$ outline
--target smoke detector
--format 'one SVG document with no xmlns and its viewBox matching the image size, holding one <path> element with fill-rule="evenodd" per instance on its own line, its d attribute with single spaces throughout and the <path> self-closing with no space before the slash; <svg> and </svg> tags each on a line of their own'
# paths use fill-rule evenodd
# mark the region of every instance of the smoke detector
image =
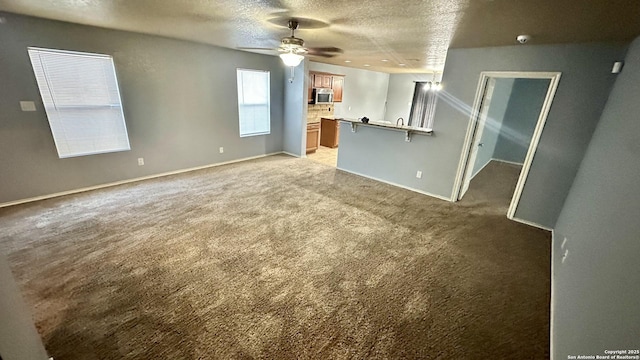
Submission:
<svg viewBox="0 0 640 360">
<path fill-rule="evenodd" d="M 529 35 L 518 35 L 516 38 L 516 39 L 520 44 L 524 44 L 531 40 L 531 36 Z"/>
</svg>

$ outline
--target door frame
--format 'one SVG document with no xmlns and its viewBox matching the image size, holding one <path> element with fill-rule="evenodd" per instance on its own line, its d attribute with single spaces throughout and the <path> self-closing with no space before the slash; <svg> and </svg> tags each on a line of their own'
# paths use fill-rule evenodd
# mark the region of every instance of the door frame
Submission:
<svg viewBox="0 0 640 360">
<path fill-rule="evenodd" d="M 489 106 L 484 105 L 489 100 L 488 105 L 490 104 L 495 88 L 495 77 L 493 83 L 491 82 L 492 78 L 489 77 L 484 88 L 483 95 L 480 101 L 477 120 L 476 131 L 472 140 L 467 162 L 471 166 L 466 166 L 465 173 L 463 177 L 463 181 L 458 196 L 458 200 L 463 197 L 468 189 L 469 184 L 473 177 L 473 170 L 478 151 L 476 143 L 480 141 L 484 132 L 488 115 Z M 489 94 L 492 97 L 488 98 Z"/>
<path fill-rule="evenodd" d="M 470 118 L 456 177 L 452 199 L 454 201 L 458 201 L 465 181 L 471 181 L 465 178 L 467 167 L 470 166 L 469 161 L 473 143 L 477 134 L 478 120 L 487 84 L 490 78 L 543 79 L 549 79 L 550 83 L 537 122 L 518 180 L 507 214 L 508 219 L 513 219 L 519 202 L 536 152 L 542 132 L 546 122 L 561 76 L 561 72 L 536 72 L 514 71 L 485 71 L 480 73 L 480 77 Z"/>
</svg>

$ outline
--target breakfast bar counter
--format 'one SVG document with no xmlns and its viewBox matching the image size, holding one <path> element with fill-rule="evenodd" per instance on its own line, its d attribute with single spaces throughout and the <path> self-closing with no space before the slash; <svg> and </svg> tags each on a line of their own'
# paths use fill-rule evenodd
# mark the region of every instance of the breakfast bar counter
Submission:
<svg viewBox="0 0 640 360">
<path fill-rule="evenodd" d="M 413 134 L 417 134 L 422 135 L 429 136 L 433 135 L 433 129 L 420 128 L 404 125 L 397 125 L 389 122 L 381 121 L 370 121 L 366 123 L 356 119 L 340 118 L 335 119 L 337 120 L 351 124 L 350 125 L 351 132 L 357 132 L 358 127 L 362 126 L 379 128 L 383 130 L 401 131 L 405 133 L 405 141 L 410 142 Z"/>
</svg>

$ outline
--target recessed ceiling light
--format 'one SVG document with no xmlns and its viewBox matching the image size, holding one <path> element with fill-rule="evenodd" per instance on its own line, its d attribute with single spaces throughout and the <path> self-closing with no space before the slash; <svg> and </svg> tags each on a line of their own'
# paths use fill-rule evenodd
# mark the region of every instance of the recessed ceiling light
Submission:
<svg viewBox="0 0 640 360">
<path fill-rule="evenodd" d="M 384 62 L 388 62 L 388 60 L 387 59 L 383 59 L 380 61 Z"/>
<path fill-rule="evenodd" d="M 371 66 L 369 64 L 364 64 L 363 66 L 367 67 Z"/>
<path fill-rule="evenodd" d="M 346 60 L 343 62 L 347 63 L 351 63 L 351 60 Z"/>
<path fill-rule="evenodd" d="M 401 63 L 397 65 L 401 66 L 405 66 L 407 64 Z"/>
</svg>

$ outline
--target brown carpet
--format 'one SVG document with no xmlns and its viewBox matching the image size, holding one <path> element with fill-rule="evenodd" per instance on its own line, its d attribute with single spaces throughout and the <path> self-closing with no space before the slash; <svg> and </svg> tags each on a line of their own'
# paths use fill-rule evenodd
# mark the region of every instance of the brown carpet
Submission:
<svg viewBox="0 0 640 360">
<path fill-rule="evenodd" d="M 274 155 L 263 159 L 0 209 L 0 251 L 8 253 L 12 268 L 35 317 L 47 349 L 55 359 L 343 359 L 390 358 L 461 359 L 544 359 L 549 357 L 550 236 L 547 232 L 507 220 L 501 207 L 490 201 L 478 200 L 477 191 L 493 191 L 473 184 L 469 199 L 456 205 L 353 175 L 307 160 Z"/>
</svg>

